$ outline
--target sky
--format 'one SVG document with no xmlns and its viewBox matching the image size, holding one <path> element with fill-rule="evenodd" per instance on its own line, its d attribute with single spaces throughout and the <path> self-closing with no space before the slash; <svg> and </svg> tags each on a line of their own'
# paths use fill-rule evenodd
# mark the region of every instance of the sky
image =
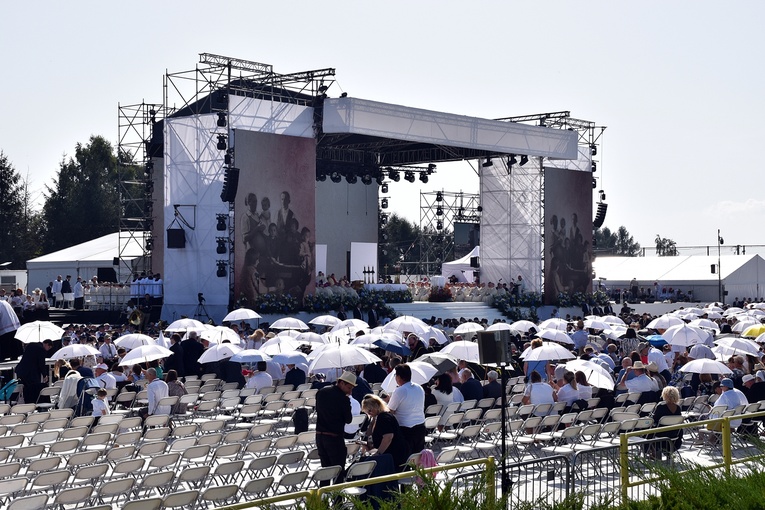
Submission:
<svg viewBox="0 0 765 510">
<path fill-rule="evenodd" d="M 51 185 L 62 160 L 93 135 L 102 135 L 116 145 L 118 104 L 161 103 L 163 75 L 193 69 L 203 52 L 271 64 L 279 74 L 333 66 L 337 80 L 328 93 L 333 98 L 346 91 L 349 96 L 464 115 L 491 118 L 560 111 L 605 127 L 598 155 L 598 188 L 605 190 L 609 207 L 604 225 L 614 230 L 623 224 L 639 243 L 652 250 L 656 234 L 675 240 L 679 246 L 715 245 L 718 228 L 727 244 L 765 245 L 765 231 L 758 226 L 765 210 L 765 176 L 748 149 L 760 146 L 765 138 L 765 110 L 762 20 L 765 16 L 765 2 L 658 1 L 616 2 L 609 0 L 573 1 L 409 1 L 361 2 L 326 0 L 321 3 L 285 0 L 275 4 L 235 0 L 220 4 L 196 1 L 133 1 L 15 2 L 4 6 L 0 38 L 5 70 L 0 85 L 3 119 L 0 123 L 0 147 L 41 204 L 45 187 Z M 426 186 L 401 182 L 391 187 L 391 210 L 418 222 L 420 191 L 479 191 L 473 163 L 442 164 Z"/>
</svg>

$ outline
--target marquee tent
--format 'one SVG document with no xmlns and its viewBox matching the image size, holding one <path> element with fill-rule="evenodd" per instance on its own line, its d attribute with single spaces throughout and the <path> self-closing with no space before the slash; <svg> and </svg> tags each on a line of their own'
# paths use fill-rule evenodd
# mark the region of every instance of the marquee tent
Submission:
<svg viewBox="0 0 765 510">
<path fill-rule="evenodd" d="M 473 282 L 473 267 L 470 266 L 470 259 L 474 257 L 479 257 L 479 246 L 476 246 L 470 253 L 461 258 L 451 262 L 443 263 L 442 266 L 442 276 L 448 280 L 450 277 L 455 276 L 459 282 Z"/>
</svg>

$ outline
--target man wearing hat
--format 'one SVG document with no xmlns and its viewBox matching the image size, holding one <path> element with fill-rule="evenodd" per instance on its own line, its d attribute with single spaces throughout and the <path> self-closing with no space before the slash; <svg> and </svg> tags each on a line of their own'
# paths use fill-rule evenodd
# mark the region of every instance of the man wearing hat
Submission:
<svg viewBox="0 0 765 510">
<path fill-rule="evenodd" d="M 641 342 L 638 347 L 638 351 L 640 354 L 643 362 L 649 364 L 653 362 L 657 365 L 659 374 L 668 382 L 671 380 L 672 376 L 665 356 L 662 351 L 652 346 L 647 342 Z"/>
<path fill-rule="evenodd" d="M 95 374 L 96 378 L 101 386 L 106 389 L 117 389 L 116 379 L 113 375 L 108 372 L 109 368 L 106 364 L 102 363 L 95 366 Z"/>
<path fill-rule="evenodd" d="M 322 467 L 335 466 L 341 466 L 341 470 L 335 479 L 335 483 L 341 483 L 345 477 L 345 464 L 347 453 L 344 436 L 344 425 L 351 423 L 352 419 L 350 396 L 356 385 L 356 375 L 346 370 L 337 380 L 336 384 L 322 388 L 316 393 L 316 410 L 317 414 L 316 433 L 316 443 Z M 322 482 L 323 485 L 328 485 L 328 482 Z"/>
<path fill-rule="evenodd" d="M 729 378 L 725 378 L 720 381 L 720 386 L 722 393 L 719 398 L 715 401 L 714 405 L 710 412 L 710 418 L 722 415 L 725 410 L 734 409 L 740 405 L 748 405 L 749 402 L 743 392 L 735 388 L 733 380 Z M 738 428 L 742 422 L 741 420 L 733 420 L 729 423 L 732 429 Z"/>
<path fill-rule="evenodd" d="M 658 391 L 658 384 L 651 378 L 645 374 L 645 365 L 640 361 L 635 361 L 631 367 L 626 367 L 623 373 L 617 383 L 617 389 L 625 390 L 625 388 L 628 392 L 639 393 L 651 391 Z M 631 372 L 635 373 L 635 377 L 628 379 L 627 375 Z"/>
</svg>

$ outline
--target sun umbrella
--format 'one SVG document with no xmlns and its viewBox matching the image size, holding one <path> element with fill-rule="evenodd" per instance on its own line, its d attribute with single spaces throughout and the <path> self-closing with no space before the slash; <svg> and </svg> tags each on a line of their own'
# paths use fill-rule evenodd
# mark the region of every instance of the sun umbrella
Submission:
<svg viewBox="0 0 765 510">
<path fill-rule="evenodd" d="M 333 332 L 345 329 L 356 330 L 365 329 L 369 329 L 368 323 L 362 320 L 356 319 L 348 319 L 338 323 L 329 330 Z"/>
<path fill-rule="evenodd" d="M 57 340 L 61 339 L 65 332 L 65 330 L 48 321 L 35 321 L 20 326 L 16 331 L 14 338 L 18 339 L 23 343 L 34 343 L 41 342 L 45 340 Z"/>
<path fill-rule="evenodd" d="M 607 315 L 600 318 L 601 321 L 606 323 L 609 324 L 626 325 L 626 323 L 619 317 L 612 315 Z"/>
<path fill-rule="evenodd" d="M 403 356 L 407 356 L 411 355 L 411 349 L 400 340 L 389 336 L 382 336 L 372 342 L 375 346 L 379 347 L 387 351 L 395 353 Z"/>
<path fill-rule="evenodd" d="M 707 359 L 695 359 L 683 365 L 679 370 L 682 372 L 704 374 L 728 375 L 732 373 L 732 370 L 728 368 L 725 364 L 715 360 Z"/>
<path fill-rule="evenodd" d="M 424 337 L 428 340 L 431 338 L 435 338 L 437 343 L 441 345 L 447 344 L 449 340 L 443 332 L 439 329 L 434 327 L 430 327 L 428 331 Z"/>
<path fill-rule="evenodd" d="M 741 333 L 747 329 L 752 326 L 759 325 L 760 321 L 752 317 L 746 317 L 738 320 L 732 327 L 732 332 L 737 333 Z"/>
<path fill-rule="evenodd" d="M 246 308 L 240 308 L 229 313 L 224 317 L 223 322 L 229 322 L 245 320 L 258 319 L 262 317 L 254 311 L 250 309 Z"/>
<path fill-rule="evenodd" d="M 328 327 L 332 327 L 341 322 L 337 317 L 330 315 L 322 315 L 316 317 L 309 322 L 309 324 L 324 326 Z"/>
<path fill-rule="evenodd" d="M 663 315 L 651 321 L 646 327 L 649 329 L 667 329 L 675 325 L 680 325 L 684 324 L 683 320 L 678 317 L 670 315 Z"/>
<path fill-rule="evenodd" d="M 458 359 L 452 355 L 441 352 L 426 353 L 413 361 L 418 362 L 423 362 L 431 364 L 437 369 L 436 375 L 439 375 L 458 366 Z"/>
<path fill-rule="evenodd" d="M 575 358 L 574 354 L 564 347 L 558 344 L 549 342 L 544 342 L 542 346 L 530 349 L 524 352 L 521 356 L 525 361 L 537 361 L 556 360 L 573 359 Z"/>
<path fill-rule="evenodd" d="M 95 356 L 100 355 L 100 351 L 89 345 L 85 344 L 71 344 L 60 349 L 50 358 L 53 360 L 57 360 L 62 359 L 66 360 L 74 358 L 78 358 L 88 356 Z"/>
<path fill-rule="evenodd" d="M 282 337 L 276 336 L 263 343 L 260 350 L 270 356 L 272 356 L 281 352 L 288 352 L 297 350 L 300 344 L 290 337 Z"/>
<path fill-rule="evenodd" d="M 456 327 L 454 331 L 454 335 L 461 334 L 469 334 L 481 331 L 484 331 L 484 327 L 477 323 L 471 322 L 465 322 Z"/>
<path fill-rule="evenodd" d="M 511 325 L 511 324 L 506 323 L 502 322 L 498 322 L 487 327 L 485 331 L 501 331 L 505 330 L 512 331 L 513 329 Z"/>
<path fill-rule="evenodd" d="M 702 327 L 700 328 L 713 329 L 719 331 L 720 329 L 719 325 L 715 322 L 711 320 L 707 319 L 697 319 L 690 322 L 688 326 Z"/>
<path fill-rule="evenodd" d="M 626 327 L 621 327 L 617 325 L 612 325 L 609 329 L 603 330 L 602 333 L 604 335 L 608 338 L 612 340 L 619 340 L 622 336 L 626 334 Z"/>
<path fill-rule="evenodd" d="M 161 329 L 157 338 L 155 341 L 156 344 L 169 349 L 170 347 L 170 340 L 164 336 L 164 335 Z"/>
<path fill-rule="evenodd" d="M 568 323 L 566 320 L 559 318 L 550 318 L 540 323 L 537 329 L 557 329 L 563 331 L 567 331 L 568 327 Z"/>
<path fill-rule="evenodd" d="M 256 363 L 262 361 L 270 361 L 272 357 L 258 350 L 254 349 L 245 349 L 235 354 L 231 357 L 231 361 L 243 363 Z"/>
<path fill-rule="evenodd" d="M 275 321 L 270 326 L 271 329 L 287 329 L 306 330 L 310 328 L 302 321 L 298 319 L 290 317 L 286 317 Z"/>
<path fill-rule="evenodd" d="M 728 355 L 745 354 L 749 354 L 753 356 L 759 356 L 760 353 L 759 348 L 760 346 L 754 341 L 743 338 L 727 337 L 715 341 L 718 347 L 725 347 L 724 353 Z"/>
<path fill-rule="evenodd" d="M 723 312 L 723 310 L 719 305 L 718 307 L 718 303 L 709 303 L 704 307 L 704 311 L 707 312 L 712 311 L 719 312 Z"/>
<path fill-rule="evenodd" d="M 143 363 L 168 357 L 174 354 L 173 352 L 163 347 L 153 344 L 155 345 L 141 345 L 130 351 L 122 360 L 119 364 L 121 366 L 133 365 Z"/>
<path fill-rule="evenodd" d="M 194 331 L 200 331 L 204 329 L 204 324 L 196 319 L 184 318 L 175 321 L 168 326 L 165 330 L 171 332 Z"/>
<path fill-rule="evenodd" d="M 211 343 L 219 344 L 226 340 L 233 344 L 238 346 L 241 342 L 241 339 L 237 333 L 230 328 L 223 326 L 215 326 L 214 328 L 206 330 L 200 333 L 200 338 L 207 340 Z"/>
<path fill-rule="evenodd" d="M 519 332 L 523 333 L 527 333 L 531 328 L 538 329 L 538 326 L 534 323 L 530 321 L 526 320 L 521 320 L 513 322 L 510 326 L 513 330 Z"/>
<path fill-rule="evenodd" d="M 474 342 L 462 340 L 463 341 L 456 341 L 449 344 L 440 351 L 441 353 L 450 354 L 458 359 L 473 362 L 479 362 L 479 353 L 478 344 Z"/>
<path fill-rule="evenodd" d="M 365 365 L 382 361 L 379 357 L 364 349 L 354 345 L 343 344 L 337 345 L 325 345 L 311 363 L 308 370 L 311 372 L 333 368 L 340 368 L 358 365 Z"/>
<path fill-rule="evenodd" d="M 242 351 L 241 347 L 228 343 L 224 344 L 219 344 L 212 346 L 204 351 L 202 355 L 199 357 L 198 362 L 201 364 L 219 361 L 223 359 L 229 358 Z"/>
<path fill-rule="evenodd" d="M 427 363 L 415 361 L 406 364 L 411 368 L 412 374 L 411 382 L 415 384 L 427 384 L 433 376 L 437 374 L 437 368 Z M 395 372 L 391 372 L 386 377 L 382 383 L 382 388 L 389 393 L 393 392 L 398 386 L 395 379 Z"/>
<path fill-rule="evenodd" d="M 299 351 L 291 351 L 289 352 L 284 352 L 276 354 L 272 357 L 272 360 L 277 363 L 284 365 L 293 364 L 298 364 L 302 363 L 308 365 L 308 360 L 307 356 L 303 353 Z"/>
<path fill-rule="evenodd" d="M 760 334 L 765 333 L 765 324 L 757 324 L 751 326 L 747 328 L 741 333 L 741 337 L 748 337 L 755 338 L 759 336 Z"/>
<path fill-rule="evenodd" d="M 688 347 L 697 343 L 703 343 L 707 336 L 708 335 L 698 328 L 688 325 L 682 324 L 669 327 L 661 336 L 671 345 Z"/>
<path fill-rule="evenodd" d="M 600 365 L 591 361 L 579 359 L 574 359 L 565 363 L 566 369 L 573 372 L 580 371 L 584 373 L 589 384 L 596 387 L 610 390 L 614 390 L 614 379 L 608 371 Z"/>
<path fill-rule="evenodd" d="M 277 337 L 284 337 L 295 338 L 301 334 L 302 333 L 298 330 L 283 330 L 276 334 Z"/>
<path fill-rule="evenodd" d="M 314 343 L 323 344 L 328 343 L 328 338 L 313 332 L 303 332 L 295 336 L 294 340 L 300 343 Z"/>
<path fill-rule="evenodd" d="M 153 345 L 158 343 L 153 338 L 147 335 L 138 333 L 134 333 L 121 336 L 114 341 L 116 346 L 131 350 L 143 345 Z"/>
<path fill-rule="evenodd" d="M 429 331 L 429 327 L 423 320 L 410 316 L 401 316 L 389 322 L 384 328 L 387 331 L 395 330 L 401 332 L 399 333 L 411 332 L 421 336 L 425 335 Z"/>
<path fill-rule="evenodd" d="M 666 339 L 661 335 L 656 334 L 654 335 L 648 335 L 644 338 L 654 347 L 661 347 L 667 344 Z"/>
<path fill-rule="evenodd" d="M 570 337 L 565 331 L 554 329 L 542 329 L 536 333 L 536 337 L 537 336 L 544 339 L 558 342 L 573 345 L 574 341 Z"/>
<path fill-rule="evenodd" d="M 730 307 L 723 312 L 723 316 L 727 317 L 731 315 L 740 314 L 738 313 L 744 312 L 744 309 L 739 307 Z"/>
<path fill-rule="evenodd" d="M 590 329 L 603 330 L 608 329 L 608 324 L 600 319 L 586 319 L 584 322 L 584 326 L 586 329 Z"/>
</svg>

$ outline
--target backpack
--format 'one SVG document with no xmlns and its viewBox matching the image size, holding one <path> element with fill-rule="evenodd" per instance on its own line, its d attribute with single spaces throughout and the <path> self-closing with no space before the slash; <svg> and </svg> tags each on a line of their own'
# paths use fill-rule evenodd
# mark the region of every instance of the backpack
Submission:
<svg viewBox="0 0 765 510">
<path fill-rule="evenodd" d="M 297 434 L 307 431 L 309 427 L 308 426 L 309 419 L 307 410 L 305 407 L 301 407 L 294 410 L 292 418 L 293 423 L 294 427 L 294 433 Z"/>
<path fill-rule="evenodd" d="M 5 401 L 7 404 L 15 391 L 18 386 L 19 380 L 17 379 L 12 379 L 0 389 L 0 400 Z"/>
<path fill-rule="evenodd" d="M 95 397 L 96 391 L 102 388 L 98 380 L 94 378 L 83 378 L 77 381 L 76 393 L 78 398 L 78 403 L 75 409 L 75 416 L 86 416 L 92 414 L 93 407 L 92 405 L 92 401 Z"/>
</svg>

